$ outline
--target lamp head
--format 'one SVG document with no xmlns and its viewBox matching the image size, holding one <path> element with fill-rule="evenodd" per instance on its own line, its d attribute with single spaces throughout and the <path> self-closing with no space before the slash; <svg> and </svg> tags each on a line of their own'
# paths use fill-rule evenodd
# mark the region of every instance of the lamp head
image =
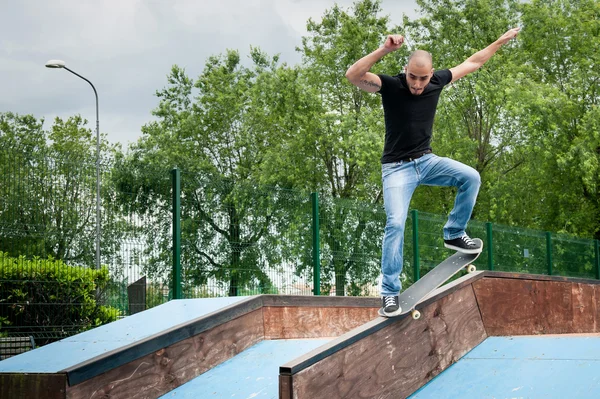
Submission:
<svg viewBox="0 0 600 399">
<path fill-rule="evenodd" d="M 64 61 L 60 60 L 50 60 L 44 65 L 48 68 L 63 68 L 67 65 L 66 64 Z"/>
</svg>

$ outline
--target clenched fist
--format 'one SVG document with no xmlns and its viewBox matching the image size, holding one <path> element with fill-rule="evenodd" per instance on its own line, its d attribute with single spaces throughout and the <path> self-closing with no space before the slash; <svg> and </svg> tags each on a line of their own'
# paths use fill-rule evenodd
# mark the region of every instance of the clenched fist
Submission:
<svg viewBox="0 0 600 399">
<path fill-rule="evenodd" d="M 401 47 L 404 42 L 404 37 L 401 35 L 388 35 L 385 42 L 383 47 L 389 52 L 392 52 L 397 50 Z"/>
</svg>

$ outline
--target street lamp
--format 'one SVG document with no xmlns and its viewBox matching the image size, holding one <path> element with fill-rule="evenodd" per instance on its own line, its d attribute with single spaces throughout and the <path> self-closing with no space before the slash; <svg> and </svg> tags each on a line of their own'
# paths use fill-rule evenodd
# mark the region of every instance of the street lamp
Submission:
<svg viewBox="0 0 600 399">
<path fill-rule="evenodd" d="M 44 65 L 48 68 L 56 68 L 65 69 L 75 75 L 89 83 L 93 88 L 96 100 L 96 238 L 95 242 L 96 250 L 96 256 L 95 263 L 96 269 L 100 269 L 100 146 L 99 123 L 99 116 L 98 97 L 96 89 L 92 83 L 89 80 L 66 67 L 65 61 L 59 60 L 50 60 Z"/>
</svg>

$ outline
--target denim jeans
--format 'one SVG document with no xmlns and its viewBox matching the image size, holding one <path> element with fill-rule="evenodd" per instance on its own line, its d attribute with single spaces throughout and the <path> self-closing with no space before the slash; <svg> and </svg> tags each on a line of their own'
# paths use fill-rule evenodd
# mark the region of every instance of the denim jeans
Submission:
<svg viewBox="0 0 600 399">
<path fill-rule="evenodd" d="M 399 278 L 403 265 L 403 250 L 405 226 L 410 202 L 413 192 L 419 185 L 440 186 L 457 186 L 458 191 L 453 208 L 443 229 L 443 239 L 452 239 L 460 237 L 465 234 L 465 230 L 475 204 L 481 183 L 479 173 L 473 168 L 451 159 L 437 156 L 433 154 L 427 154 L 411 162 L 404 161 L 382 164 L 382 172 L 384 203 L 387 217 L 383 240 L 381 266 L 383 275 L 381 289 L 381 295 L 398 295 L 401 289 L 401 284 Z"/>
</svg>

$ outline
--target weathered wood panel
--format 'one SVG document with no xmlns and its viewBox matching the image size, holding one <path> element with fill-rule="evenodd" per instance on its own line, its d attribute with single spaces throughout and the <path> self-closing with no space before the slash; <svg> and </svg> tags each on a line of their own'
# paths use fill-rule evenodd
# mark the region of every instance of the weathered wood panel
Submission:
<svg viewBox="0 0 600 399">
<path fill-rule="evenodd" d="M 68 381 L 71 386 L 77 385 L 87 380 L 125 364 L 202 333 L 210 330 L 215 327 L 228 322 L 256 310 L 261 309 L 262 301 L 260 297 L 250 297 L 209 313 L 204 313 L 201 307 L 199 317 L 177 325 L 169 324 L 171 326 L 156 332 L 152 335 L 140 340 L 136 340 L 127 345 L 114 349 L 59 371 L 68 373 Z M 169 319 L 169 314 L 154 314 L 157 317 Z M 144 323 L 152 323 L 152 319 L 146 317 Z M 136 327 L 140 329 L 147 328 L 143 324 Z"/>
<path fill-rule="evenodd" d="M 408 316 L 388 325 L 380 330 L 329 356 L 292 376 L 293 386 L 293 395 L 294 399 L 339 398 L 357 399 L 368 398 L 405 398 L 460 358 L 467 352 L 486 338 L 485 331 L 471 286 L 467 286 L 421 309 L 422 319 L 414 321 Z"/>
<path fill-rule="evenodd" d="M 280 375 L 279 378 L 279 399 L 292 399 L 292 377 L 288 375 Z"/>
<path fill-rule="evenodd" d="M 194 378 L 264 339 L 262 308 L 206 331 L 99 375 L 80 384 L 67 388 L 67 398 L 74 399 L 95 397 L 126 398 L 156 398 Z"/>
<path fill-rule="evenodd" d="M 379 307 L 381 304 L 381 299 L 378 297 L 352 297 L 330 296 L 304 296 L 282 295 L 263 295 L 261 296 L 264 307 L 274 307 L 278 306 L 285 307 L 350 307 L 354 308 L 359 307 Z"/>
<path fill-rule="evenodd" d="M 598 332 L 598 321 L 600 317 L 600 308 L 597 303 L 600 298 L 600 286 L 593 284 L 554 281 L 494 278 L 490 277 L 473 282 L 473 286 L 480 308 L 484 325 L 489 336 L 548 334 L 587 333 Z"/>
<path fill-rule="evenodd" d="M 66 398 L 66 393 L 67 381 L 66 374 L 44 374 L 14 373 L 2 373 L 0 376 L 0 398 L 13 399 L 36 399 L 40 398 L 49 399 L 62 399 Z"/>
<path fill-rule="evenodd" d="M 265 339 L 285 339 L 331 337 L 337 337 L 377 317 L 377 308 L 365 308 L 329 307 L 325 308 L 313 307 L 264 307 Z"/>
</svg>

